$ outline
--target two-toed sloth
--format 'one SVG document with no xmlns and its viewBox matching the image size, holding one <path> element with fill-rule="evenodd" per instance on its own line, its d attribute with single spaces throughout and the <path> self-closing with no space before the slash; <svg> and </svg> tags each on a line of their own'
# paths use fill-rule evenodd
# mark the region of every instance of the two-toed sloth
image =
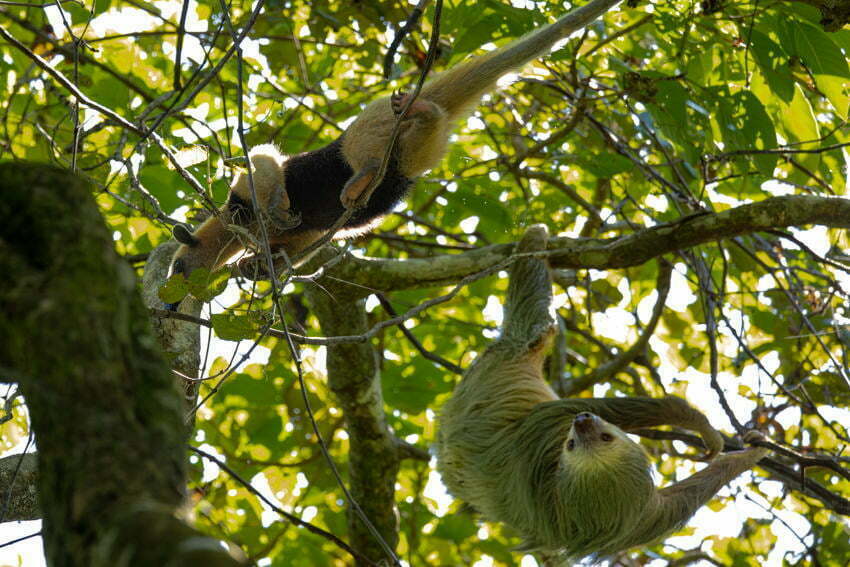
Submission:
<svg viewBox="0 0 850 567">
<path fill-rule="evenodd" d="M 343 227 L 343 235 L 367 231 L 384 215 L 391 211 L 405 195 L 416 177 L 439 163 L 446 151 L 451 131 L 458 120 L 467 115 L 484 94 L 493 89 L 500 77 L 547 52 L 556 42 L 588 24 L 621 0 L 594 0 L 584 6 L 502 48 L 464 62 L 427 82 L 406 115 L 385 175 L 365 205 L 357 201 L 373 179 L 387 149 L 398 113 L 407 101 L 406 95 L 395 95 L 374 101 L 365 108 L 339 139 L 320 149 L 288 157 L 281 155 L 273 145 L 256 146 L 250 153 L 253 183 L 260 209 L 271 222 L 270 241 L 273 250 L 283 250 L 291 257 L 326 235 L 348 206 L 357 204 L 358 208 Z M 216 269 L 245 247 L 245 242 L 228 229 L 228 224 L 256 225 L 247 173 L 242 173 L 235 179 L 226 205 L 193 232 L 179 224 L 173 234 L 183 245 L 175 252 L 172 271 L 188 275 L 197 268 Z"/>
<path fill-rule="evenodd" d="M 766 454 L 766 448 L 750 448 L 716 457 L 705 469 L 664 489 L 655 488 L 646 451 L 626 435 L 627 430 L 668 424 L 699 432 L 712 458 L 722 449 L 723 439 L 703 415 L 678 397 L 652 398 L 560 399 L 542 377 L 543 354 L 552 330 L 550 273 L 543 259 L 522 256 L 512 267 L 501 337 L 473 363 L 442 410 L 438 425 L 437 448 L 438 469 L 450 492 L 476 509 L 488 520 L 508 523 L 524 537 L 527 547 L 573 559 L 589 556 L 600 558 L 631 547 L 652 542 L 680 527 L 725 484 L 750 468 Z M 545 227 L 535 226 L 528 231 L 518 247 L 519 252 L 545 251 L 548 235 Z M 761 434 L 750 432 L 752 441 Z"/>
</svg>

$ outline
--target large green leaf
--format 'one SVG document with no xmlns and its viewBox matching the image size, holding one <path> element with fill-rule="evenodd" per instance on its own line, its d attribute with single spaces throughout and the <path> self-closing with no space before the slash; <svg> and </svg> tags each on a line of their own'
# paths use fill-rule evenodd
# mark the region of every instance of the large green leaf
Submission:
<svg viewBox="0 0 850 567">
<path fill-rule="evenodd" d="M 841 118 L 846 119 L 850 102 L 850 95 L 847 91 L 850 84 L 850 70 L 845 56 L 828 34 L 813 26 L 805 24 L 801 24 L 795 28 L 795 44 L 797 52 L 812 74 L 816 84 L 830 102 L 834 110 Z"/>
</svg>

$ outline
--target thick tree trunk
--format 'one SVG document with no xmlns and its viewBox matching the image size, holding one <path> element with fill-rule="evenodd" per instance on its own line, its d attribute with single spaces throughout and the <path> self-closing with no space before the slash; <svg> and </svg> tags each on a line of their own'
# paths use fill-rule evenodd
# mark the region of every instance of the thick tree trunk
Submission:
<svg viewBox="0 0 850 567">
<path fill-rule="evenodd" d="M 332 345 L 328 347 L 327 366 L 329 384 L 344 412 L 350 447 L 348 465 L 351 495 L 361 508 L 388 547 L 394 550 L 398 540 L 398 523 L 395 506 L 394 492 L 400 457 L 396 441 L 385 420 L 377 353 L 369 342 Z M 313 287 L 307 294 L 324 334 L 331 336 L 364 333 L 367 329 L 366 315 L 362 300 L 350 300 L 330 289 Z M 348 523 L 351 545 L 376 563 L 389 560 L 387 550 L 350 505 Z"/>
<path fill-rule="evenodd" d="M 44 519 L 43 534 L 48 561 L 52 566 L 179 565 L 236 565 L 217 540 L 202 536 L 174 516 L 182 501 L 185 481 L 183 408 L 177 383 L 160 355 L 130 267 L 116 255 L 111 239 L 86 184 L 62 170 L 29 164 L 0 164 L 0 270 L 6 281 L 0 288 L 0 370 L 19 382 L 29 410 L 38 446 L 39 493 Z"/>
</svg>

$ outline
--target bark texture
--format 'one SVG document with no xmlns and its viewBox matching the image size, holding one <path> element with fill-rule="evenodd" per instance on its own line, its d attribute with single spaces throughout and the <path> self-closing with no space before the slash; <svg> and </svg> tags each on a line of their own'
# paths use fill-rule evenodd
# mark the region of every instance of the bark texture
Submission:
<svg viewBox="0 0 850 567">
<path fill-rule="evenodd" d="M 201 343 L 199 326 L 188 322 L 174 319 L 165 319 L 153 316 L 151 320 L 153 331 L 163 351 L 174 356 L 170 366 L 188 378 L 196 378 L 200 368 L 201 360 L 200 351 Z M 165 305 L 158 295 L 159 290 L 167 279 L 172 257 L 179 245 L 175 240 L 169 240 L 152 251 L 145 265 L 142 281 L 142 298 L 145 305 L 153 309 L 164 309 Z M 196 317 L 200 316 L 203 303 L 191 296 L 187 296 L 180 303 L 179 312 Z M 183 386 L 187 411 L 194 407 L 197 400 L 199 382 L 184 381 Z"/>
<path fill-rule="evenodd" d="M 37 478 L 37 470 L 36 455 L 32 453 L 11 455 L 0 459 L 0 521 L 22 521 L 40 519 L 41 515 L 36 488 Z"/>
<path fill-rule="evenodd" d="M 182 502 L 185 479 L 183 439 L 186 433 L 179 388 L 161 355 L 131 269 L 114 251 L 112 240 L 87 185 L 65 171 L 39 164 L 0 163 L 0 271 L 7 279 L 0 292 L 0 367 L 18 380 L 29 409 L 38 446 L 39 494 L 43 507 L 43 536 L 48 563 L 53 566 L 190 565 L 237 565 L 216 540 L 199 534 L 174 515 Z"/>
<path fill-rule="evenodd" d="M 607 239 L 555 237 L 548 242 L 550 266 L 562 269 L 618 269 L 636 266 L 674 251 L 687 249 L 708 242 L 742 236 L 762 231 L 778 230 L 793 226 L 816 225 L 834 228 L 850 228 L 850 199 L 802 195 L 769 198 L 716 213 L 705 212 L 687 216 L 670 223 L 638 230 L 631 234 Z M 447 254 L 427 258 L 391 259 L 360 257 L 349 254 L 324 272 L 332 278 L 320 279 L 323 285 L 327 282 L 335 287 L 336 296 L 352 300 L 374 293 L 450 285 L 469 275 L 491 268 L 509 257 L 514 247 L 512 243 L 486 246 L 457 254 Z M 310 265 L 314 268 L 334 258 L 334 252 L 325 248 Z"/>
</svg>

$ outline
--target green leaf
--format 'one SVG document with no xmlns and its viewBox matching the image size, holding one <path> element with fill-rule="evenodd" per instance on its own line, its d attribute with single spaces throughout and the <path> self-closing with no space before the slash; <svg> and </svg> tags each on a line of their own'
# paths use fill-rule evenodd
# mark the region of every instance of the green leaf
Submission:
<svg viewBox="0 0 850 567">
<path fill-rule="evenodd" d="M 744 91 L 740 93 L 745 116 L 744 129 L 749 146 L 754 149 L 771 149 L 777 147 L 775 129 L 772 121 L 758 98 L 749 91 Z M 772 176 L 777 161 L 779 156 L 775 154 L 754 154 L 753 159 L 760 172 L 766 176 Z"/>
<path fill-rule="evenodd" d="M 168 168 L 163 165 L 144 165 L 139 172 L 138 177 L 143 187 L 156 197 L 165 212 L 170 212 L 183 205 L 183 201 L 177 194 L 178 190 L 185 188 L 185 182 L 177 172 Z"/>
<path fill-rule="evenodd" d="M 217 336 L 224 340 L 236 341 L 246 339 L 253 339 L 257 334 L 259 327 L 256 316 L 246 315 L 238 315 L 229 313 L 214 314 L 210 318 L 213 328 Z"/>
<path fill-rule="evenodd" d="M 158 291 L 158 295 L 161 300 L 168 304 L 175 304 L 179 302 L 188 294 L 189 290 L 185 277 L 181 274 L 173 274 Z"/>
<path fill-rule="evenodd" d="M 791 139 L 798 142 L 815 141 L 820 138 L 819 128 L 811 105 L 799 85 L 795 85 L 794 94 L 790 104 L 785 107 L 785 112 L 782 113 L 782 122 L 786 132 Z"/>
<path fill-rule="evenodd" d="M 591 283 L 590 288 L 592 293 L 591 298 L 595 308 L 599 310 L 603 310 L 622 301 L 623 297 L 619 290 L 606 279 L 598 279 Z"/>
<path fill-rule="evenodd" d="M 836 407 L 847 407 L 850 403 L 850 390 L 848 390 L 844 377 L 835 372 L 824 371 L 810 378 L 809 382 L 817 386 L 811 389 L 810 395 L 813 402 L 822 405 L 828 405 Z"/>
<path fill-rule="evenodd" d="M 773 94 L 783 101 L 790 102 L 794 95 L 794 81 L 788 66 L 789 55 L 784 51 L 780 45 L 772 40 L 766 35 L 757 30 L 752 30 L 750 44 L 753 56 Z"/>
<path fill-rule="evenodd" d="M 815 27 L 807 24 L 800 24 L 795 29 L 795 42 L 799 55 L 811 72 L 817 86 L 825 95 L 838 115 L 843 119 L 847 120 L 848 106 L 850 102 L 850 95 L 846 93 L 850 74 L 847 61 L 841 50 L 826 33 Z"/>
<path fill-rule="evenodd" d="M 202 301 L 207 302 L 219 295 L 225 290 L 231 272 L 225 267 L 222 268 L 211 273 L 206 268 L 200 268 L 193 271 L 187 281 L 188 290 L 193 296 Z"/>
<path fill-rule="evenodd" d="M 841 521 L 832 521 L 827 523 L 822 527 L 819 526 L 814 529 L 820 535 L 820 541 L 818 544 L 818 555 L 824 565 L 829 565 L 833 564 L 838 565 L 846 561 L 850 554 L 850 531 Z"/>
<path fill-rule="evenodd" d="M 459 543 L 475 534 L 478 530 L 477 526 L 467 514 L 450 514 L 441 518 L 434 532 L 434 536 Z"/>
<path fill-rule="evenodd" d="M 670 80 L 660 80 L 655 83 L 657 89 L 654 102 L 646 104 L 657 128 L 682 151 L 689 162 L 697 163 L 701 157 L 704 140 L 701 128 L 697 128 L 688 112 L 688 107 L 690 100 L 690 95 L 687 89 L 676 81 Z M 644 124 L 645 128 L 650 128 L 652 124 Z"/>
<path fill-rule="evenodd" d="M 727 151 L 768 149 L 776 147 L 776 136 L 773 124 L 763 106 L 756 96 L 748 91 L 742 91 L 719 99 L 718 110 L 715 117 L 718 123 L 721 135 Z M 752 158 L 761 173 L 767 176 L 772 175 L 778 156 L 774 154 L 752 154 Z"/>
<path fill-rule="evenodd" d="M 579 166 L 600 178 L 610 178 L 618 174 L 632 170 L 634 166 L 633 162 L 626 157 L 615 153 L 606 152 L 601 154 L 596 154 L 592 156 L 581 154 L 576 157 L 576 162 Z"/>
</svg>

